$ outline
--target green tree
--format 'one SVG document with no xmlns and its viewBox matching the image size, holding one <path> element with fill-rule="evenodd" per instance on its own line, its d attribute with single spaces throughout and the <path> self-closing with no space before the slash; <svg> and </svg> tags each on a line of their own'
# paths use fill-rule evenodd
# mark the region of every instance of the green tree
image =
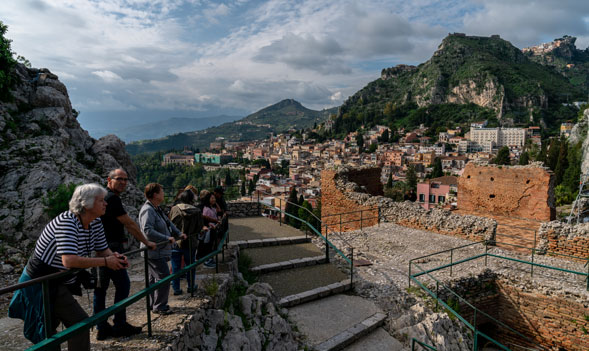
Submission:
<svg viewBox="0 0 589 351">
<path fill-rule="evenodd" d="M 440 177 L 444 175 L 442 165 L 441 159 L 440 157 L 436 157 L 434 163 L 434 165 L 431 177 L 434 178 Z"/>
<path fill-rule="evenodd" d="M 242 196 L 245 196 L 246 194 L 246 188 L 245 184 L 246 182 L 244 178 L 241 183 L 241 187 L 240 192 Z"/>
<path fill-rule="evenodd" d="M 390 138 L 389 131 L 388 129 L 385 129 L 381 136 L 380 141 L 384 143 L 388 143 Z"/>
<path fill-rule="evenodd" d="M 555 185 L 559 185 L 562 183 L 565 172 L 568 167 L 567 155 L 568 153 L 568 142 L 565 140 L 561 140 L 559 147 L 559 154 L 557 162 L 554 170 L 555 176 Z"/>
<path fill-rule="evenodd" d="M 416 191 L 417 183 L 417 177 L 414 165 L 410 164 L 407 169 L 406 176 L 406 184 L 408 185 L 409 189 L 409 190 L 414 192 Z"/>
<path fill-rule="evenodd" d="M 233 185 L 233 181 L 230 174 L 230 170 L 227 170 L 226 174 L 225 175 L 225 184 L 226 186 L 230 186 Z"/>
<path fill-rule="evenodd" d="M 12 97 L 10 91 L 14 85 L 15 81 L 11 73 L 16 63 L 13 57 L 13 54 L 11 50 L 11 40 L 5 37 L 8 27 L 0 20 L 0 101 L 9 101 Z"/>
<path fill-rule="evenodd" d="M 546 164 L 547 150 L 546 145 L 546 141 L 542 141 L 541 144 L 541 148 L 535 160 L 541 162 L 543 162 L 545 166 Z"/>
<path fill-rule="evenodd" d="M 550 143 L 546 159 L 546 165 L 553 171 L 555 171 L 558 160 L 558 157 L 560 153 L 560 140 L 556 138 L 553 138 Z"/>
<path fill-rule="evenodd" d="M 521 165 L 528 165 L 530 157 L 528 152 L 526 151 L 520 155 L 520 156 L 518 164 Z"/>
<path fill-rule="evenodd" d="M 297 219 L 292 217 L 298 215 L 298 195 L 295 187 L 293 187 L 289 195 L 285 209 L 286 214 L 290 214 L 291 216 L 286 216 L 285 222 L 296 228 L 300 228 L 300 223 Z"/>
<path fill-rule="evenodd" d="M 374 144 L 372 144 L 369 146 L 368 153 L 373 153 L 377 150 L 378 146 L 376 143 Z"/>
<path fill-rule="evenodd" d="M 387 180 L 386 187 L 388 188 L 392 188 L 393 184 L 392 173 L 390 173 L 388 178 Z"/>
<path fill-rule="evenodd" d="M 315 225 L 313 220 L 315 218 L 311 215 L 313 210 L 313 209 L 309 202 L 305 200 L 302 204 L 302 207 L 298 209 L 298 217 L 306 221 L 311 225 Z M 311 229 L 305 224 L 301 224 L 301 229 Z"/>
<path fill-rule="evenodd" d="M 504 146 L 498 150 L 497 156 L 493 159 L 493 163 L 499 165 L 509 165 L 511 164 L 509 147 L 505 146 Z"/>
<path fill-rule="evenodd" d="M 364 149 L 364 142 L 363 135 L 359 130 L 356 135 L 356 143 L 359 148 L 359 150 L 361 153 Z"/>
</svg>

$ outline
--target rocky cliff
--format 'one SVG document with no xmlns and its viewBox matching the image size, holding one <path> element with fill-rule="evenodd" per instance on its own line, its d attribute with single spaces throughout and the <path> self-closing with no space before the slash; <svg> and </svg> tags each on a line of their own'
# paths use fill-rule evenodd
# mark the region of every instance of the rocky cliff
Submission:
<svg viewBox="0 0 589 351">
<path fill-rule="evenodd" d="M 43 199 L 61 184 L 96 182 L 105 185 L 106 174 L 112 169 L 119 167 L 126 169 L 132 179 L 123 200 L 127 204 L 132 215 L 136 212 L 135 208 L 142 202 L 142 195 L 135 185 L 136 170 L 126 152 L 124 143 L 115 136 L 111 135 L 95 140 L 81 127 L 76 118 L 77 112 L 73 110 L 65 85 L 59 81 L 58 77 L 46 69 L 31 69 L 19 64 L 12 73 L 18 82 L 12 91 L 13 99 L 9 102 L 0 102 L 0 182 L 4 187 L 4 191 L 0 192 L 0 226 L 2 230 L 2 240 L 30 245 L 50 219 L 44 210 Z"/>
<path fill-rule="evenodd" d="M 583 158 L 581 168 L 581 173 L 584 174 L 589 174 L 589 128 L 587 131 L 587 136 L 584 141 L 583 144 Z M 589 125 L 589 108 L 584 111 L 584 115 L 583 121 L 585 125 Z"/>
</svg>

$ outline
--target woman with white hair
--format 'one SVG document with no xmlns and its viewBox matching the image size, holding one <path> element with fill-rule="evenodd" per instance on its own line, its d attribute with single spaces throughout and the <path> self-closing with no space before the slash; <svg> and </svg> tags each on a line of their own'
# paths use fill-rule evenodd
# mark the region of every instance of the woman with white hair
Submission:
<svg viewBox="0 0 589 351">
<path fill-rule="evenodd" d="M 86 268 L 104 266 L 114 270 L 125 268 L 128 264 L 126 257 L 110 250 L 106 241 L 102 224 L 99 217 L 105 213 L 106 205 L 104 198 L 107 192 L 104 188 L 97 184 L 86 184 L 77 186 L 69 203 L 69 211 L 63 212 L 51 221 L 44 229 L 37 241 L 34 252 L 27 265 L 19 281 L 25 281 L 57 272 L 74 268 Z M 54 330 L 61 321 L 67 328 L 89 317 L 72 295 L 75 290 L 76 276 L 68 277 L 63 280 L 50 282 L 50 306 L 53 319 L 52 324 Z M 40 283 L 20 290 L 15 295 L 11 303 L 9 316 L 17 318 L 25 317 L 21 308 L 28 309 L 41 288 Z M 68 350 L 90 350 L 89 330 L 76 335 L 68 340 Z M 41 331 L 45 328 L 28 328 L 25 319 L 25 336 L 36 344 L 43 339 Z M 96 257 L 91 257 L 92 251 L 96 252 Z"/>
</svg>

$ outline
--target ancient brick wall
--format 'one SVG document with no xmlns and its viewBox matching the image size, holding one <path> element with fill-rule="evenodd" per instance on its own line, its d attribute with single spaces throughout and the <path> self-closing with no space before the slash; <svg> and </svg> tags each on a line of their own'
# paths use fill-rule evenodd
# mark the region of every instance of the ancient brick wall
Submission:
<svg viewBox="0 0 589 351">
<path fill-rule="evenodd" d="M 561 256 L 561 258 L 575 261 L 584 262 L 589 258 L 589 223 L 571 225 L 556 221 L 543 223 L 539 231 L 539 242 L 537 249 L 541 252 L 545 251 L 558 253 L 567 256 Z M 578 259 L 569 256 L 574 256 L 580 258 Z"/>
<path fill-rule="evenodd" d="M 554 176 L 552 172 L 542 167 L 536 166 L 483 166 L 469 163 L 465 168 L 458 185 L 458 207 L 463 211 L 475 213 L 483 213 L 532 219 L 543 221 L 549 221 L 555 219 L 554 191 L 553 193 Z"/>
<path fill-rule="evenodd" d="M 332 229 L 338 231 L 346 231 L 359 229 L 363 227 L 377 225 L 379 214 L 382 221 L 395 223 L 405 226 L 478 241 L 485 239 L 490 240 L 494 239 L 496 224 L 494 220 L 473 216 L 464 216 L 437 209 L 426 210 L 417 204 L 409 202 L 398 203 L 382 196 L 382 185 L 380 181 L 381 168 L 367 168 L 355 169 L 344 167 L 337 169 L 327 169 L 321 172 L 322 214 L 322 221 Z"/>
<path fill-rule="evenodd" d="M 477 328 L 504 345 L 510 344 L 533 348 L 538 344 L 551 349 L 557 349 L 561 348 L 571 351 L 589 350 L 589 302 L 581 296 L 574 296 L 566 293 L 544 294 L 541 288 L 535 290 L 528 288 L 524 289 L 510 281 L 500 277 L 489 281 L 490 274 L 482 277 L 464 279 L 452 284 L 452 289 L 476 307 L 532 340 L 528 341 L 520 336 L 478 314 L 476 322 Z M 460 304 L 459 314 L 470 322 L 474 322 L 472 310 L 465 304 Z M 450 295 L 441 293 L 440 297 L 446 300 Z"/>
<path fill-rule="evenodd" d="M 328 225 L 329 228 L 336 231 L 349 231 L 359 229 L 363 227 L 376 225 L 378 222 L 378 209 L 373 206 L 364 206 L 348 196 L 345 192 L 339 189 L 335 179 L 341 176 L 335 169 L 326 169 L 321 172 L 321 214 L 323 225 Z M 364 186 L 366 190 L 371 194 L 378 195 L 382 195 L 382 185 L 380 181 L 381 168 L 367 168 L 369 169 L 353 170 L 344 174 L 351 177 L 358 186 Z M 350 189 L 350 192 L 356 190 L 360 189 Z"/>
</svg>

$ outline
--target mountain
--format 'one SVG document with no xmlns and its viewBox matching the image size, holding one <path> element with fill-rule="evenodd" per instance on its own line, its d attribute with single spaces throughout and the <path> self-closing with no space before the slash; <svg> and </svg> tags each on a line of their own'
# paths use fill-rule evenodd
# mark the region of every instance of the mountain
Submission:
<svg viewBox="0 0 589 351">
<path fill-rule="evenodd" d="M 179 133 L 183 131 L 196 131 L 219 125 L 223 123 L 234 121 L 241 117 L 235 116 L 219 115 L 219 116 L 200 118 L 171 118 L 164 120 L 120 129 L 112 131 L 108 134 L 114 134 L 126 142 L 138 141 L 139 140 L 160 138 L 169 135 Z"/>
<path fill-rule="evenodd" d="M 127 145 L 127 151 L 132 154 L 179 149 L 188 146 L 195 148 L 207 148 L 211 142 L 220 136 L 230 141 L 245 141 L 265 138 L 271 133 L 279 133 L 291 129 L 312 128 L 315 123 L 319 124 L 323 122 L 332 114 L 336 113 L 338 107 L 319 111 L 307 109 L 298 102 L 292 99 L 285 99 L 273 105 L 251 114 L 243 119 L 200 131 L 174 134 L 158 139 L 133 142 Z"/>
<path fill-rule="evenodd" d="M 361 125 L 381 124 L 410 127 L 422 123 L 442 127 L 457 122 L 465 122 L 481 119 L 496 119 L 496 124 L 509 125 L 541 124 L 553 129 L 563 120 L 575 115 L 576 111 L 560 108 L 567 99 L 581 99 L 586 92 L 553 69 L 533 61 L 519 49 L 496 35 L 490 37 L 468 36 L 461 33 L 455 33 L 447 36 L 430 59 L 418 66 L 400 65 L 382 70 L 380 78 L 370 83 L 345 101 L 341 107 L 334 124 L 335 133 L 340 134 L 357 128 Z"/>
<path fill-rule="evenodd" d="M 584 50 L 577 49 L 575 43 L 577 38 L 566 35 L 561 38 L 558 38 L 549 43 L 545 43 L 535 46 L 522 49 L 525 55 L 531 60 L 540 64 L 552 67 L 561 74 L 568 78 L 573 84 L 579 86 L 586 91 L 589 91 L 589 47 Z"/>
<path fill-rule="evenodd" d="M 46 69 L 28 68 L 21 64 L 14 63 L 11 68 L 1 67 L 2 72 L 10 75 L 15 83 L 10 90 L 10 98 L 0 99 L 0 182 L 6 191 L 0 192 L 0 227 L 2 227 L 2 240 L 12 243 L 25 245 L 40 235 L 42 229 L 51 219 L 45 211 L 46 206 L 43 200 L 50 194 L 55 194 L 60 185 L 89 183 L 93 182 L 103 184 L 109 171 L 121 167 L 126 169 L 131 180 L 123 197 L 128 211 L 132 215 L 136 215 L 138 206 L 144 201 L 142 193 L 136 186 L 136 170 L 124 148 L 124 143 L 114 135 L 107 136 L 97 140 L 90 137 L 87 131 L 81 128 L 77 120 L 77 114 L 72 108 L 66 87 L 56 76 Z"/>
</svg>

